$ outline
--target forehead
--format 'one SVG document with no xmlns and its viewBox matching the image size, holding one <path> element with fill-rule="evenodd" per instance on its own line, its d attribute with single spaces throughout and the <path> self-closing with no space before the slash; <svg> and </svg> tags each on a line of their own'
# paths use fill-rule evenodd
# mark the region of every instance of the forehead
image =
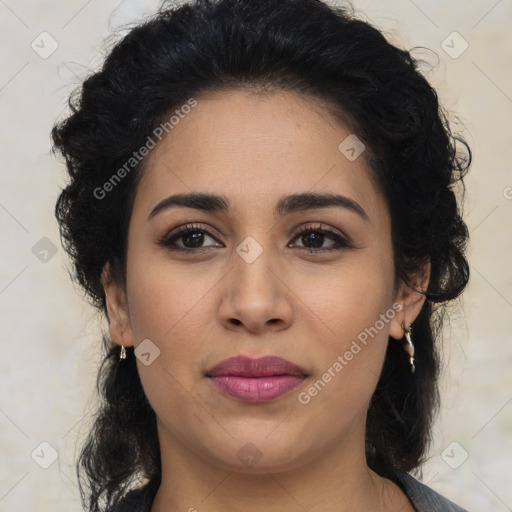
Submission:
<svg viewBox="0 0 512 512">
<path fill-rule="evenodd" d="M 175 117 L 173 127 L 147 158 L 144 173 L 136 194 L 134 209 L 149 211 L 154 204 L 172 193 L 207 192 L 228 196 L 236 209 L 261 207 L 278 197 L 299 192 L 338 192 L 364 204 L 369 216 L 382 216 L 384 203 L 363 155 L 350 161 L 339 148 L 346 139 L 353 136 L 348 128 L 335 120 L 328 112 L 326 105 L 315 98 L 288 92 L 275 92 L 263 95 L 243 90 L 231 90 L 200 95 L 196 98 L 197 104 L 185 114 Z"/>
</svg>

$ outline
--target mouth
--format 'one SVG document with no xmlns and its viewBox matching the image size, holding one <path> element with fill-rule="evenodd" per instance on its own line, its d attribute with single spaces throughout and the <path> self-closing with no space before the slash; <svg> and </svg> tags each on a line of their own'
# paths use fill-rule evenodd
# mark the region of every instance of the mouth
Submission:
<svg viewBox="0 0 512 512">
<path fill-rule="evenodd" d="M 222 393 L 232 398 L 249 403 L 263 403 L 276 399 L 301 385 L 308 376 L 305 370 L 287 360 L 273 356 L 267 356 L 255 359 L 243 356 L 226 359 L 206 372 L 206 376 L 215 388 Z"/>
</svg>

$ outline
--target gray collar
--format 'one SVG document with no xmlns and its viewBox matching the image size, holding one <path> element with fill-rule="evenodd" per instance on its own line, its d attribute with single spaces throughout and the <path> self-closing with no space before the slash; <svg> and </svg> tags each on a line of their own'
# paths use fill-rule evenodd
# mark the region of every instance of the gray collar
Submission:
<svg viewBox="0 0 512 512">
<path fill-rule="evenodd" d="M 446 498 L 442 496 L 426 485 L 420 482 L 407 473 L 400 471 L 390 471 L 384 476 L 394 481 L 404 492 L 408 497 L 418 512 L 469 512 L 462 508 Z"/>
</svg>

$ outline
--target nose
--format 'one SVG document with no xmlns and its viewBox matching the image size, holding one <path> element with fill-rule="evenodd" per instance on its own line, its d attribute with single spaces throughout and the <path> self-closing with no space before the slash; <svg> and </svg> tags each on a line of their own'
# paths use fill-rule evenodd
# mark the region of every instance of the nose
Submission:
<svg viewBox="0 0 512 512">
<path fill-rule="evenodd" d="M 249 263 L 237 254 L 234 254 L 234 267 L 227 275 L 223 284 L 222 299 L 219 310 L 220 322 L 229 330 L 243 330 L 255 334 L 261 334 L 267 331 L 276 332 L 287 328 L 291 325 L 293 313 L 291 299 L 293 295 L 286 281 L 285 273 L 278 263 L 272 260 L 271 250 L 264 250 L 255 260 Z"/>
</svg>

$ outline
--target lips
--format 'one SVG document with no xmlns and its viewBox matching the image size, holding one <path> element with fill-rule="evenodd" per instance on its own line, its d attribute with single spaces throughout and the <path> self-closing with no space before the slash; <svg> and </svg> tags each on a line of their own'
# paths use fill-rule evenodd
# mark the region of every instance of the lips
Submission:
<svg viewBox="0 0 512 512">
<path fill-rule="evenodd" d="M 211 377 L 226 376 L 233 376 L 250 378 L 288 375 L 295 376 L 305 376 L 306 372 L 298 366 L 282 358 L 273 356 L 267 356 L 255 359 L 243 356 L 239 356 L 224 360 L 207 372 L 207 376 Z"/>
<path fill-rule="evenodd" d="M 232 398 L 246 402 L 259 403 L 271 401 L 283 395 L 302 384 L 307 377 L 306 373 L 303 369 L 287 360 L 273 356 L 267 356 L 255 359 L 243 356 L 224 360 L 209 370 L 206 375 L 215 388 L 222 393 Z"/>
</svg>

